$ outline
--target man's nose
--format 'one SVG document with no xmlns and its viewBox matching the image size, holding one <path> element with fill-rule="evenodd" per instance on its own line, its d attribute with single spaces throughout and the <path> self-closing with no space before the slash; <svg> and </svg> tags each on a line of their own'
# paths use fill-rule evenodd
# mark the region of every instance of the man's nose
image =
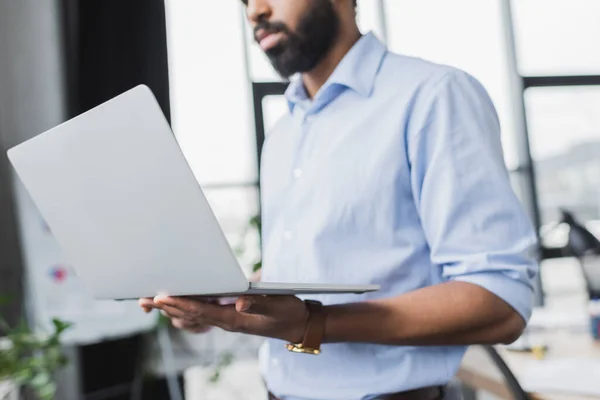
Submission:
<svg viewBox="0 0 600 400">
<path fill-rule="evenodd" d="M 248 19 L 253 25 L 257 24 L 261 21 L 268 20 L 271 16 L 272 11 L 270 3 L 270 0 L 248 0 L 247 8 L 246 11 Z"/>
</svg>

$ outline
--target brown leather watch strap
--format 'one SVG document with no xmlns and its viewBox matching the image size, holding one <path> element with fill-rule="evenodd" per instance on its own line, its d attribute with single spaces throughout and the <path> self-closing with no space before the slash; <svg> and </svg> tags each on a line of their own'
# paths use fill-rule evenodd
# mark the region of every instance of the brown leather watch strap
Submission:
<svg viewBox="0 0 600 400">
<path fill-rule="evenodd" d="M 325 310 L 321 302 L 310 300 L 305 300 L 305 303 L 308 310 L 308 319 L 304 337 L 301 343 L 297 344 L 287 344 L 288 351 L 313 354 L 319 354 L 325 331 Z"/>
<path fill-rule="evenodd" d="M 319 301 L 306 300 L 305 303 L 309 311 L 309 316 L 307 324 L 307 328 L 302 343 L 303 347 L 319 350 L 322 343 L 325 331 L 325 314 L 322 303 L 318 302 Z"/>
</svg>

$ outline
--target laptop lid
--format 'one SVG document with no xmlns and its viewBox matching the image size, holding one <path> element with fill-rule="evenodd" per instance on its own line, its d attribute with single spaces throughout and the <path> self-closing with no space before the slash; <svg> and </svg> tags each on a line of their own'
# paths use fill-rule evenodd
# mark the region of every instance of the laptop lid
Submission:
<svg viewBox="0 0 600 400">
<path fill-rule="evenodd" d="M 91 110 L 9 150 L 8 156 L 16 171 L 73 267 L 96 298 L 113 299 L 153 296 L 159 293 L 174 295 L 241 292 L 248 289 L 249 284 L 239 265 L 156 100 L 148 87 L 138 86 Z"/>
</svg>

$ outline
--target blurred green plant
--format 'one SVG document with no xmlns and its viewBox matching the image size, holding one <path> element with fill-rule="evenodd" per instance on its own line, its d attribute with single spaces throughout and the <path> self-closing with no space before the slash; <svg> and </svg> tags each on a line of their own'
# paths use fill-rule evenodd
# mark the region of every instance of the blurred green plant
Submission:
<svg viewBox="0 0 600 400">
<path fill-rule="evenodd" d="M 72 325 L 57 319 L 52 320 L 54 332 L 48 335 L 42 335 L 32 332 L 24 322 L 13 328 L 0 316 L 0 329 L 6 333 L 6 345 L 0 348 L 0 380 L 8 379 L 14 382 L 17 387 L 29 386 L 36 393 L 40 400 L 54 400 L 56 391 L 56 385 L 53 379 L 53 374 L 67 363 L 66 357 L 62 354 L 60 340 L 61 334 Z M 4 305 L 11 300 L 6 296 L 1 296 L 0 305 Z"/>
<path fill-rule="evenodd" d="M 227 352 L 221 355 L 220 359 L 216 365 L 214 370 L 209 379 L 212 384 L 216 383 L 220 380 L 223 370 L 230 365 L 233 361 L 234 356 L 231 352 Z"/>
</svg>

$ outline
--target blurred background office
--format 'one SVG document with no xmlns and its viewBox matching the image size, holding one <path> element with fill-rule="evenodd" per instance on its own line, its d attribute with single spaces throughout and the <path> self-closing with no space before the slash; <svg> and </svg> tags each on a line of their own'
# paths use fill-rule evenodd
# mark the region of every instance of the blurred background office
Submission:
<svg viewBox="0 0 600 400">
<path fill-rule="evenodd" d="M 285 86 L 254 42 L 239 0 L 0 0 L 0 141 L 4 150 L 83 112 L 136 85 L 147 84 L 155 94 L 193 170 L 232 245 L 249 274 L 260 259 L 260 233 L 254 218 L 260 214 L 258 182 L 260 149 L 269 129 L 286 110 Z M 594 267 L 600 229 L 600 2 L 596 0 L 359 0 L 358 15 L 362 31 L 372 31 L 393 51 L 459 67 L 479 78 L 494 100 L 502 126 L 505 160 L 513 186 L 541 236 L 540 260 L 542 268 L 536 293 L 540 330 L 576 333 L 580 336 L 560 340 L 593 345 L 591 312 L 597 276 Z M 179 333 L 160 323 L 157 315 L 142 315 L 135 304 L 93 302 L 63 255 L 9 166 L 3 151 L 0 157 L 0 297 L 9 297 L 1 309 L 2 317 L 13 327 L 23 318 L 33 331 L 51 332 L 53 317 L 74 323 L 62 336 L 63 349 L 70 362 L 57 376 L 57 399 L 251 399 L 264 397 L 255 357 L 261 340 L 217 331 L 201 336 Z M 493 386 L 479 387 L 470 377 L 480 364 L 476 354 L 460 378 L 479 393 L 503 397 L 503 392 Z M 525 359 L 511 360 L 511 350 L 502 349 L 511 369 Z M 504 373 L 497 383 L 510 388 Z M 529 379 L 526 371 L 516 371 L 517 378 Z M 554 340 L 545 338 L 551 356 Z M 0 372 L 0 400 L 5 379 Z"/>
</svg>

